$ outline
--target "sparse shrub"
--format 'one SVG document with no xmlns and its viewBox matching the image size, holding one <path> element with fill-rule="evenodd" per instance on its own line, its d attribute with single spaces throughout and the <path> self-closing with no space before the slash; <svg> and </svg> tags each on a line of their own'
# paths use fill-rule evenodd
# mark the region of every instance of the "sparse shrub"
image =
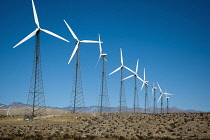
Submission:
<svg viewBox="0 0 210 140">
<path fill-rule="evenodd" d="M 64 134 L 63 137 L 63 139 L 68 139 L 73 138 L 67 134 Z"/>
</svg>

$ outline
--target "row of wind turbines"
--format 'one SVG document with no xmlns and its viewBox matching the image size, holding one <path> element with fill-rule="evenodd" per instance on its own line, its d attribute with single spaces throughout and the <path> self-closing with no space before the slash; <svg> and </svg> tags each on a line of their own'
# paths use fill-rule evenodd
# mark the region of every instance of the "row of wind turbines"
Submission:
<svg viewBox="0 0 210 140">
<path fill-rule="evenodd" d="M 34 36 L 36 36 L 35 47 L 34 59 L 33 72 L 31 82 L 31 86 L 29 91 L 28 104 L 30 103 L 30 106 L 26 110 L 26 114 L 31 117 L 33 118 L 34 116 L 39 115 L 45 114 L 46 110 L 42 110 L 40 113 L 41 108 L 45 107 L 44 95 L 42 79 L 41 65 L 40 50 L 40 31 L 42 31 L 46 33 L 64 41 L 69 42 L 68 40 L 52 32 L 42 28 L 40 26 L 36 10 L 34 3 L 34 1 L 32 0 L 32 5 L 35 23 L 38 27 L 32 32 L 13 47 L 14 48 L 15 48 Z M 121 74 L 120 87 L 120 91 L 123 91 L 122 88 L 124 80 L 134 77 L 135 82 L 134 91 L 134 112 L 135 112 L 137 101 L 138 103 L 137 96 L 138 98 L 137 87 L 137 79 L 141 80 L 143 84 L 141 88 L 142 90 L 144 86 L 145 88 L 145 112 L 146 114 L 146 109 L 148 94 L 148 81 L 146 81 L 146 72 L 144 68 L 144 79 L 140 78 L 138 74 L 138 61 L 137 59 L 136 70 L 135 72 L 129 68 L 124 65 L 123 60 L 122 49 L 120 49 L 121 61 L 121 66 L 109 74 L 110 75 L 120 70 Z M 77 76 L 77 70 L 78 72 L 80 68 L 79 64 L 80 66 L 79 59 L 80 61 L 79 55 L 80 43 L 99 43 L 99 52 L 100 52 L 98 60 L 96 65 L 97 65 L 101 57 L 102 59 L 102 84 L 103 86 L 104 79 L 106 75 L 105 76 L 104 69 L 104 62 L 107 61 L 105 57 L 108 54 L 102 53 L 102 47 L 100 37 L 100 35 L 98 35 L 99 39 L 98 41 L 88 40 L 82 40 L 80 41 L 71 28 L 65 19 L 64 22 L 75 40 L 76 40 L 76 44 L 71 56 L 68 62 L 69 65 L 72 60 L 75 54 L 76 56 L 76 61 L 75 65 L 76 77 L 74 82 L 77 83 L 78 81 Z M 161 108 L 162 108 L 163 100 L 163 95 L 166 95 L 167 103 L 169 98 L 167 95 L 173 95 L 171 94 L 162 92 L 161 88 L 160 87 L 158 83 L 158 86 L 160 90 L 160 96 L 158 102 L 161 100 Z M 76 100 L 76 98 L 78 90 L 75 84 L 74 96 L 74 100 L 73 113 L 76 113 L 76 109 L 79 107 L 75 104 L 79 101 Z M 125 78 L 123 76 L 123 70 L 124 68 L 133 73 L 129 76 Z M 154 104 L 154 106 L 156 101 L 155 97 L 155 93 L 156 87 L 153 86 Z M 120 95 L 120 113 L 122 110 L 121 111 L 122 104 L 121 106 L 122 100 L 122 92 Z M 101 99 L 101 109 L 103 104 Z M 162 113 L 162 109 L 161 110 Z"/>
<path fill-rule="evenodd" d="M 138 72 L 138 67 L 139 59 L 138 59 L 136 64 L 136 68 L 135 72 L 126 66 L 125 66 L 123 62 L 123 56 L 121 47 L 120 49 L 120 54 L 121 66 L 119 67 L 109 74 L 110 75 L 111 75 L 116 72 L 120 70 L 121 75 L 120 82 L 120 91 L 122 91 L 123 81 L 132 77 L 134 77 L 134 100 L 133 105 L 134 113 L 136 112 L 136 108 L 139 107 L 138 98 L 138 93 L 137 89 L 138 89 L 137 79 L 138 79 L 143 82 L 142 83 L 141 90 L 145 87 L 145 100 L 144 113 L 147 113 L 148 91 L 148 82 L 150 82 L 146 80 L 146 71 L 144 67 L 144 77 L 143 79 L 139 77 Z M 169 99 L 168 95 L 172 95 L 172 94 L 165 92 L 163 92 L 159 84 L 157 82 L 158 87 L 160 91 L 160 96 L 157 102 L 158 103 L 161 99 L 161 113 L 163 113 L 163 95 L 166 95 L 167 109 L 167 113 L 169 112 L 168 109 L 169 109 L 168 104 L 169 106 Z M 154 100 L 153 113 L 157 113 L 156 110 L 156 96 L 155 92 L 157 88 L 154 86 L 154 82 L 152 88 L 152 93 Z M 124 68 L 131 72 L 132 74 L 129 76 L 125 78 L 123 78 L 123 70 Z M 119 93 L 122 94 L 124 93 Z M 121 108 L 120 111 L 121 113 Z M 121 95 L 120 97 L 122 97 Z"/>
</svg>

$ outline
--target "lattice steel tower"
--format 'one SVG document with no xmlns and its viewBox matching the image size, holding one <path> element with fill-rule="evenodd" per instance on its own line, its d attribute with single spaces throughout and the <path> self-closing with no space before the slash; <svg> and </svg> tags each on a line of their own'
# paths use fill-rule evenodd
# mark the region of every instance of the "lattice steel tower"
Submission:
<svg viewBox="0 0 210 140">
<path fill-rule="evenodd" d="M 25 119 L 32 119 L 37 116 L 40 116 L 47 115 L 45 104 L 44 92 L 43 85 L 42 74 L 40 50 L 40 39 L 39 34 L 40 36 L 40 31 L 37 31 L 36 36 L 36 42 L 34 54 L 33 68 L 32 73 L 31 81 L 28 98 L 27 102 L 27 106 L 25 110 Z"/>
<path fill-rule="evenodd" d="M 85 113 L 85 107 L 83 94 L 82 85 L 80 69 L 80 59 L 79 54 L 80 56 L 79 52 L 80 50 L 79 45 L 76 53 L 76 58 L 75 73 L 73 81 L 73 85 L 72 89 L 70 105 L 70 111 L 73 113 Z"/>
<path fill-rule="evenodd" d="M 138 95 L 137 82 L 137 76 L 135 75 L 134 81 L 135 85 L 134 90 L 134 111 L 133 109 L 134 113 L 139 113 L 140 112 L 139 99 Z"/>
<path fill-rule="evenodd" d="M 157 113 L 156 112 L 156 105 L 157 107 L 156 103 L 157 105 L 156 100 L 156 89 L 158 89 L 154 86 L 154 82 L 152 88 L 152 94 L 154 99 L 153 110 L 153 114 Z"/>
<path fill-rule="evenodd" d="M 99 109 L 99 113 L 110 113 L 110 109 L 109 106 L 110 108 L 108 93 L 107 85 L 106 80 L 106 72 L 105 59 L 106 61 L 105 56 L 107 55 L 101 54 L 102 60 L 102 81 L 100 94 L 99 103 L 100 108 Z"/>
<path fill-rule="evenodd" d="M 120 78 L 121 76 L 120 80 L 121 78 L 120 87 L 120 94 L 119 97 L 120 95 L 119 100 L 119 113 L 126 112 L 127 110 L 126 98 L 125 93 L 124 87 L 123 74 L 123 68 L 122 66 L 120 73 Z"/>
</svg>

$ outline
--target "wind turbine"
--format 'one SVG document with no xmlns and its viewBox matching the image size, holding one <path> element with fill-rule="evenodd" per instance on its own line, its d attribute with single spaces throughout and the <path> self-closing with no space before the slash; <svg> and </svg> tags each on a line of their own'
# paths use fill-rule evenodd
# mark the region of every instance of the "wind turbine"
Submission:
<svg viewBox="0 0 210 140">
<path fill-rule="evenodd" d="M 72 91 L 72 97 L 71 101 L 73 105 L 72 113 L 79 113 L 81 109 L 84 109 L 84 100 L 83 96 L 82 85 L 80 71 L 80 62 L 79 47 L 80 43 L 98 43 L 101 41 L 84 40 L 80 41 L 75 34 L 71 28 L 65 20 L 64 21 L 66 25 L 73 37 L 76 41 L 76 45 L 68 62 L 69 65 L 71 61 L 75 54 L 76 54 L 75 72 L 75 77 L 73 83 L 74 83 L 73 87 L 74 89 Z M 78 111 L 76 112 L 76 109 L 77 107 Z"/>
<path fill-rule="evenodd" d="M 106 81 L 106 72 L 105 65 L 105 61 L 108 61 L 105 59 L 105 55 L 106 56 L 108 55 L 104 53 L 102 53 L 102 49 L 100 37 L 100 34 L 98 34 L 99 40 L 99 48 L 100 52 L 98 60 L 96 65 L 96 67 L 98 63 L 101 57 L 102 57 L 102 82 L 101 86 L 100 99 L 100 108 L 99 113 L 108 113 L 110 112 L 108 108 L 109 108 L 109 102 L 108 91 Z"/>
<path fill-rule="evenodd" d="M 11 106 L 7 109 L 0 109 L 0 110 L 4 110 L 7 111 L 7 116 L 11 115 L 10 114 L 10 110 L 12 106 Z M 0 107 L 2 107 L 1 105 Z"/>
<path fill-rule="evenodd" d="M 37 115 L 46 115 L 46 110 L 45 106 L 44 93 L 42 79 L 41 61 L 40 54 L 40 31 L 42 31 L 53 36 L 63 40 L 67 42 L 69 42 L 69 41 L 54 33 L 45 29 L 42 29 L 39 24 L 38 15 L 37 17 L 36 9 L 34 3 L 34 1 L 32 0 L 32 4 L 34 17 L 35 22 L 37 26 L 37 28 L 31 33 L 14 46 L 13 48 L 15 48 L 26 41 L 32 37 L 36 35 L 35 49 L 34 54 L 33 71 L 31 79 L 31 84 L 30 86 L 28 99 L 27 104 L 30 106 L 26 107 L 25 113 L 25 117 L 28 118 L 32 119 Z"/>
<path fill-rule="evenodd" d="M 129 68 L 125 66 L 124 67 L 123 60 L 122 50 L 120 47 L 120 54 L 121 62 L 121 66 L 109 74 L 110 75 L 120 70 L 120 94 L 119 101 L 120 99 L 119 103 L 120 101 L 119 105 L 120 103 L 119 108 L 119 112 L 121 113 L 124 106 L 125 111 L 127 107 L 126 102 L 124 90 L 124 86 L 123 75 L 123 68 L 125 68 L 133 73 L 136 73 L 134 72 Z"/>
<path fill-rule="evenodd" d="M 148 97 L 147 90 L 148 92 L 148 81 L 146 81 L 146 71 L 144 67 L 144 77 L 143 81 L 144 81 L 142 85 L 141 90 L 142 90 L 145 85 L 145 114 L 146 112 L 146 108 Z M 148 106 L 149 106 L 149 105 L 148 104 Z"/>
<path fill-rule="evenodd" d="M 158 86 L 160 91 L 160 96 L 157 103 L 161 100 L 161 113 L 163 113 L 163 97 L 162 99 L 163 94 L 168 95 L 173 95 L 165 92 L 166 93 L 164 93 L 161 88 L 159 84 L 157 83 Z"/>
<path fill-rule="evenodd" d="M 154 104 L 153 113 L 157 112 L 156 111 L 156 89 L 157 89 L 154 85 L 154 81 L 153 83 L 152 89 L 152 93 L 154 100 Z"/>
<path fill-rule="evenodd" d="M 167 113 L 169 113 L 169 97 L 167 95 L 173 95 L 168 93 L 166 94 L 166 99 L 165 97 L 167 104 Z"/>
<path fill-rule="evenodd" d="M 139 77 L 137 73 L 138 73 L 138 64 L 139 60 L 138 58 L 136 66 L 136 70 L 133 75 L 131 75 L 123 79 L 124 80 L 128 79 L 132 77 L 134 77 L 134 114 L 136 112 L 136 108 L 139 108 L 139 103 L 138 92 L 137 88 L 138 90 L 137 85 L 137 78 L 143 82 L 143 83 L 146 81 L 144 81 Z"/>
</svg>

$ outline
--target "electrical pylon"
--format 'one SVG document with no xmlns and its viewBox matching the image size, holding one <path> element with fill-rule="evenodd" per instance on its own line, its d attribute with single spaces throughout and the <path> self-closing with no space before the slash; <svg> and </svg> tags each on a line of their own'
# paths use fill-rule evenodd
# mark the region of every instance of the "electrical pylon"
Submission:
<svg viewBox="0 0 210 140">
<path fill-rule="evenodd" d="M 26 109 L 25 110 L 25 119 L 28 119 L 33 120 L 34 117 L 47 115 L 45 103 L 44 93 L 42 77 L 41 59 L 40 48 L 40 36 L 39 38 L 40 33 L 41 32 L 37 31 L 36 36 L 36 43 L 35 47 L 34 56 L 33 67 L 31 80 L 29 92 Z"/>
<path fill-rule="evenodd" d="M 102 80 L 101 89 L 99 103 L 100 108 L 99 109 L 99 113 L 110 113 L 110 109 L 109 106 L 110 108 L 109 101 L 108 92 L 106 80 L 106 73 L 105 69 L 106 71 L 105 64 L 105 59 L 106 61 L 105 56 L 107 55 L 100 54 L 102 58 Z"/>
<path fill-rule="evenodd" d="M 83 94 L 82 85 L 80 69 L 80 62 L 79 51 L 80 49 L 78 45 L 78 48 L 76 52 L 76 58 L 75 73 L 73 81 L 72 94 L 71 93 L 70 109 L 71 113 L 85 113 L 85 107 Z"/>
</svg>

